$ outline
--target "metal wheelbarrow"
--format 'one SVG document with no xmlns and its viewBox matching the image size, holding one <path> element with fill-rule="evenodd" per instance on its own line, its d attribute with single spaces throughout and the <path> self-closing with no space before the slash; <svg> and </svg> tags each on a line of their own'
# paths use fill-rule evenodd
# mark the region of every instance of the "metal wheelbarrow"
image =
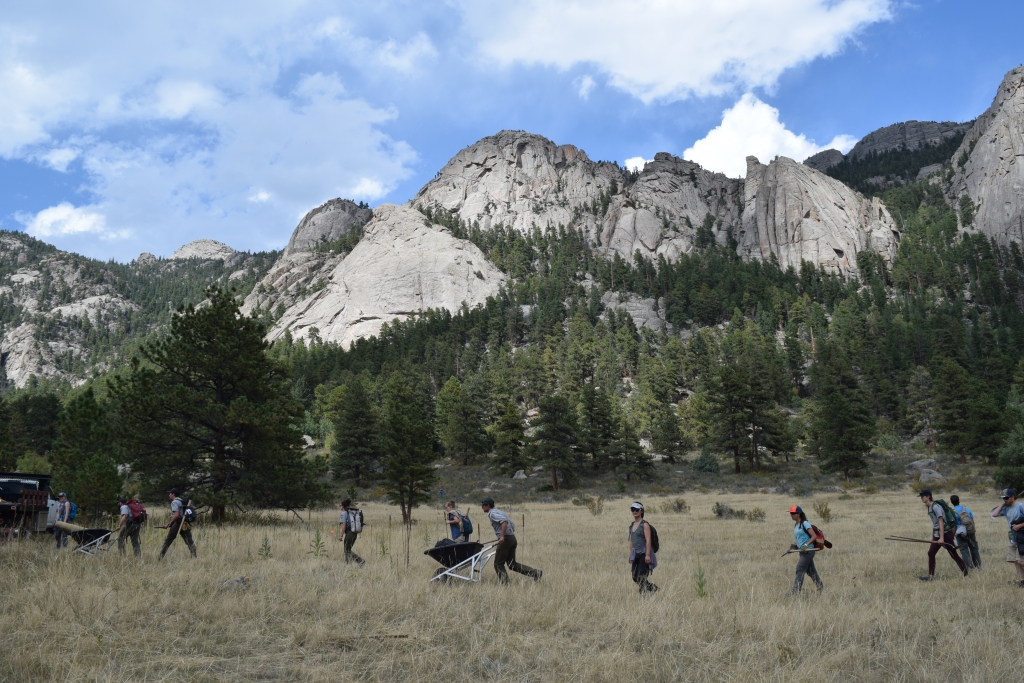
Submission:
<svg viewBox="0 0 1024 683">
<path fill-rule="evenodd" d="M 435 572 L 431 580 L 446 583 L 456 580 L 471 582 L 477 582 L 481 580 L 484 568 L 494 555 L 496 551 L 493 543 L 485 545 L 478 542 L 470 542 L 456 543 L 448 539 L 445 539 L 423 552 L 443 566 Z"/>
<path fill-rule="evenodd" d="M 73 552 L 78 552 L 91 556 L 95 556 L 102 551 L 107 552 L 116 540 L 112 536 L 113 532 L 111 530 L 96 528 L 86 528 L 70 532 L 69 534 L 74 541 L 78 544 Z"/>
</svg>

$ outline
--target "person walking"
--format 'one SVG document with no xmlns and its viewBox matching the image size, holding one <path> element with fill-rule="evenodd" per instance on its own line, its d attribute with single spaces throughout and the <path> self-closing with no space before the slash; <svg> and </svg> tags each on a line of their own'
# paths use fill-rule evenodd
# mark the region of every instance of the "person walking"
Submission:
<svg viewBox="0 0 1024 683">
<path fill-rule="evenodd" d="M 141 521 L 133 520 L 131 510 L 127 498 L 122 497 L 118 500 L 120 517 L 117 530 L 121 530 L 118 537 L 118 549 L 120 554 L 125 555 L 127 541 L 130 539 L 133 549 L 134 555 L 140 558 L 142 553 L 140 539 Z"/>
<path fill-rule="evenodd" d="M 70 523 L 72 506 L 70 501 L 68 500 L 66 491 L 58 493 L 58 501 L 56 522 Z M 56 542 L 56 547 L 58 550 L 67 546 L 68 538 L 68 534 L 55 525 L 53 531 Z"/>
<path fill-rule="evenodd" d="M 956 535 L 962 560 L 967 567 L 980 570 L 981 566 L 980 552 L 976 536 L 976 526 L 973 513 L 969 508 L 961 504 L 958 495 L 950 495 L 950 501 L 960 523 Z"/>
<path fill-rule="evenodd" d="M 365 562 L 361 557 L 353 552 L 352 548 L 362 530 L 362 515 L 361 511 L 353 507 L 350 499 L 344 499 L 341 504 L 342 512 L 339 522 L 341 526 L 341 539 L 344 543 L 344 556 L 346 564 L 353 561 L 359 566 L 363 566 Z"/>
<path fill-rule="evenodd" d="M 794 549 L 799 550 L 799 557 L 796 567 L 796 573 L 792 590 L 787 595 L 795 595 L 801 592 L 805 575 L 810 577 L 820 593 L 824 586 L 814 564 L 816 544 L 820 542 L 824 545 L 824 537 L 817 534 L 800 506 L 794 504 L 789 510 L 791 518 L 795 524 L 794 529 L 794 535 L 796 543 Z"/>
<path fill-rule="evenodd" d="M 486 497 L 481 503 L 482 509 L 490 521 L 498 540 L 494 557 L 494 565 L 499 581 L 506 586 L 509 582 L 506 566 L 513 571 L 524 575 L 533 578 L 535 582 L 540 580 L 543 572 L 521 564 L 516 561 L 516 555 L 517 541 L 515 535 L 515 528 L 511 519 L 503 512 L 495 508 L 494 500 Z"/>
<path fill-rule="evenodd" d="M 639 593 L 654 592 L 658 590 L 658 586 L 649 581 L 649 577 L 657 565 L 656 555 L 652 548 L 652 533 L 650 524 L 644 520 L 645 510 L 641 502 L 633 502 L 629 508 L 634 520 L 629 527 L 628 539 L 629 545 L 629 558 L 632 580 L 639 586 Z"/>
<path fill-rule="evenodd" d="M 966 565 L 956 553 L 955 530 L 947 528 L 945 512 L 942 506 L 934 501 L 930 490 L 924 488 L 919 495 L 921 500 L 927 510 L 932 522 L 932 540 L 928 554 L 928 575 L 919 577 L 923 581 L 930 581 L 934 579 L 936 561 L 935 558 L 940 549 L 945 548 L 960 570 L 964 577 L 968 577 L 968 569 Z"/>
<path fill-rule="evenodd" d="M 188 547 L 192 558 L 197 558 L 196 547 L 191 534 L 191 527 L 185 520 L 184 515 L 185 505 L 182 499 L 180 490 L 175 487 L 168 491 L 171 504 L 171 519 L 168 524 L 158 528 L 169 529 L 157 560 L 162 560 L 170 546 L 179 535 Z"/>
<path fill-rule="evenodd" d="M 445 507 L 445 511 L 446 523 L 449 525 L 453 541 L 457 543 L 469 541 L 464 525 L 461 513 L 456 507 L 456 501 L 450 500 Z"/>
<path fill-rule="evenodd" d="M 1017 501 L 1015 489 L 1009 488 L 1003 490 L 1001 495 L 1002 503 L 990 512 L 991 518 L 1006 517 L 1009 528 L 1009 546 L 1006 560 L 1014 564 L 1017 576 L 1017 584 L 1024 589 L 1024 503 Z"/>
</svg>

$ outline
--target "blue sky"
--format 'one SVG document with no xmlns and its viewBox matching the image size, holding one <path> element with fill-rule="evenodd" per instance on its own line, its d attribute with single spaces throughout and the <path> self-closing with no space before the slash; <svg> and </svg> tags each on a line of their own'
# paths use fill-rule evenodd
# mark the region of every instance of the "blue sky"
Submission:
<svg viewBox="0 0 1024 683">
<path fill-rule="evenodd" d="M 708 168 L 739 176 L 744 155 L 802 157 L 831 145 L 846 149 L 870 130 L 902 120 L 969 120 L 987 108 L 1004 73 L 1024 61 L 1024 3 L 1007 1 L 781 0 L 562 0 L 329 2 L 321 0 L 226 0 L 222 2 L 40 2 L 0 9 L 0 225 L 93 257 L 128 261 L 144 250 L 165 256 L 185 242 L 207 236 L 246 250 L 282 248 L 302 213 L 336 195 L 376 204 L 407 201 L 457 150 L 503 128 L 525 129 L 585 149 L 591 158 L 636 163 L 662 150 L 694 159 Z"/>
</svg>

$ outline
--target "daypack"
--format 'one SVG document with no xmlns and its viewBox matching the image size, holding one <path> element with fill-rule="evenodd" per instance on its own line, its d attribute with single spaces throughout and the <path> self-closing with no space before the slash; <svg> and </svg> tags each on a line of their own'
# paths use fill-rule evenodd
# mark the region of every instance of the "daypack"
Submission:
<svg viewBox="0 0 1024 683">
<path fill-rule="evenodd" d="M 473 531 L 473 525 L 468 515 L 462 515 L 460 513 L 462 524 L 462 532 L 464 536 L 468 539 Z"/>
<path fill-rule="evenodd" d="M 966 508 L 964 512 L 958 515 L 961 524 L 965 529 L 967 533 L 975 533 L 976 530 L 975 521 L 971 515 L 967 513 Z"/>
<path fill-rule="evenodd" d="M 145 522 L 148 518 L 148 514 L 143 504 L 139 501 L 135 499 L 131 499 L 126 502 L 129 509 L 131 522 L 136 523 L 140 523 Z"/>
<path fill-rule="evenodd" d="M 955 532 L 958 525 L 957 514 L 944 500 L 940 499 L 934 502 L 942 508 L 944 515 L 944 530 Z"/>
<path fill-rule="evenodd" d="M 182 516 L 184 522 L 190 525 L 194 524 L 198 520 L 198 515 L 192 504 L 190 499 L 185 505 L 185 508 Z"/>
<path fill-rule="evenodd" d="M 813 542 L 814 547 L 818 549 L 829 549 L 833 547 L 833 544 L 826 539 L 822 530 L 815 525 L 808 522 L 810 524 L 810 528 L 815 539 Z M 821 540 L 816 540 L 819 536 Z"/>
<path fill-rule="evenodd" d="M 78 509 L 77 505 L 73 502 L 68 502 L 70 509 L 67 517 L 67 521 L 70 522 L 74 521 L 77 517 Z"/>
<path fill-rule="evenodd" d="M 346 511 L 349 513 L 347 518 L 348 520 L 346 530 L 355 533 L 362 533 L 364 523 L 362 510 L 357 509 L 350 509 Z"/>
</svg>

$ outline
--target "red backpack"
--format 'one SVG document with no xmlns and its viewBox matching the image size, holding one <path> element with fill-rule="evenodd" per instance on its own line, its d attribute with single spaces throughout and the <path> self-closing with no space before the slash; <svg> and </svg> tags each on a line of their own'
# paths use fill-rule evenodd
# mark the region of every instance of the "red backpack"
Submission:
<svg viewBox="0 0 1024 683">
<path fill-rule="evenodd" d="M 129 508 L 131 520 L 134 523 L 140 523 L 145 522 L 148 518 L 148 514 L 144 505 L 139 500 L 133 499 L 126 502 Z"/>
<path fill-rule="evenodd" d="M 815 525 L 811 524 L 811 528 L 815 536 L 815 538 L 820 537 L 821 541 L 814 540 L 814 547 L 818 549 L 827 548 L 832 548 L 833 544 L 825 538 L 824 533 Z"/>
</svg>

